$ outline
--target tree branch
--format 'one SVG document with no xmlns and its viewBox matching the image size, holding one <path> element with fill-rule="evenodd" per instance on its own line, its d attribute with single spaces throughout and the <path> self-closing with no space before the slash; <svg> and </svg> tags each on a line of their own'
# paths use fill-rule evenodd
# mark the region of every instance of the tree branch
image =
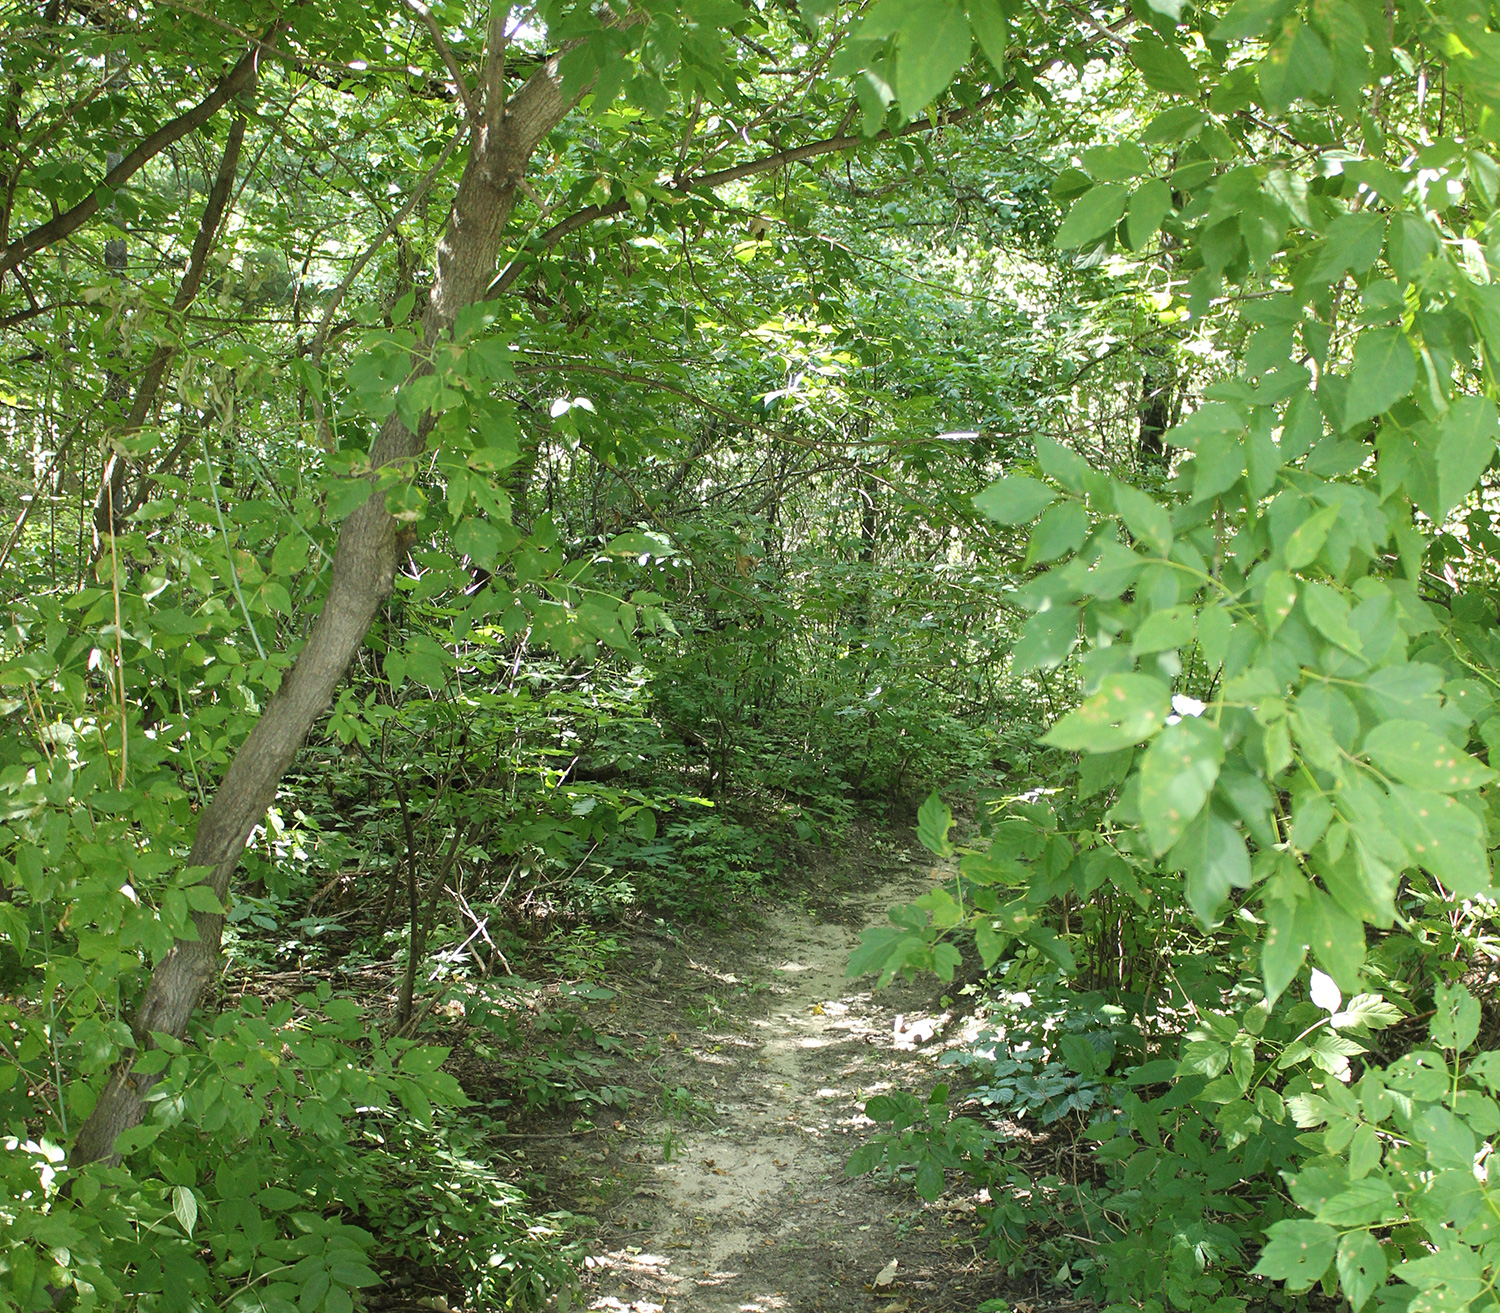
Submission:
<svg viewBox="0 0 1500 1313">
<path fill-rule="evenodd" d="M 419 0 L 406 0 L 407 4 L 424 22 L 442 59 L 454 81 L 457 93 L 463 104 L 470 123 L 480 122 L 480 116 L 452 51 L 426 4 Z"/>
<path fill-rule="evenodd" d="M 19 237 L 0 252 L 0 275 L 13 269 L 36 253 L 68 236 L 99 212 L 105 194 L 117 190 L 156 155 L 211 119 L 225 103 L 246 89 L 254 79 L 259 55 L 258 45 L 245 53 L 230 71 L 203 100 L 150 135 L 108 172 L 98 187 L 74 206 Z"/>
<path fill-rule="evenodd" d="M 220 164 L 202 213 L 186 270 L 171 305 L 171 315 L 178 318 L 195 300 L 202 283 L 208 256 L 220 229 L 237 171 L 247 119 L 239 112 L 232 123 Z M 154 480 L 145 479 L 127 506 L 123 490 L 127 461 L 117 449 L 111 456 L 94 509 L 95 530 L 101 539 L 116 532 L 118 520 L 143 505 Z M 121 430 L 126 435 L 143 427 L 175 349 L 171 341 L 158 344 L 146 367 Z"/>
<path fill-rule="evenodd" d="M 885 129 L 871 137 L 840 135 L 780 151 L 760 159 L 677 182 L 663 190 L 684 196 L 833 152 L 882 142 L 959 123 L 975 116 L 1015 84 L 1009 81 L 970 106 L 939 117 L 937 124 L 921 119 L 894 130 Z M 539 236 L 536 244 L 542 249 L 549 249 L 572 233 L 599 219 L 612 217 L 629 211 L 628 199 L 623 199 L 604 205 L 591 205 L 554 225 Z M 520 276 L 526 266 L 523 252 L 512 260 L 487 289 L 484 299 L 492 299 L 509 289 Z"/>
</svg>

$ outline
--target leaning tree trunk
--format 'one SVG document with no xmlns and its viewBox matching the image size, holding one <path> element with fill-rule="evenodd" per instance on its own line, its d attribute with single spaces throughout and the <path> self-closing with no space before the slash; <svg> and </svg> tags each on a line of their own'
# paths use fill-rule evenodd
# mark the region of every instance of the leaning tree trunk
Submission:
<svg viewBox="0 0 1500 1313">
<path fill-rule="evenodd" d="M 239 751 L 200 821 L 187 864 L 211 869 L 206 882 L 223 904 L 249 835 L 273 801 L 278 784 L 315 721 L 327 706 L 379 607 L 390 592 L 398 562 L 398 528 L 381 495 L 374 495 L 342 524 L 325 602 L 293 667 Z M 506 102 L 497 66 L 505 45 L 491 36 L 488 98 L 481 121 L 473 122 L 469 157 L 437 252 L 435 278 L 423 331 L 429 343 L 450 328 L 461 309 L 482 299 L 493 277 L 502 233 L 531 154 L 576 101 L 563 99 L 556 56 L 545 64 Z M 71 1166 L 113 1157 L 116 1136 L 140 1122 L 154 1077 L 133 1071 L 136 1053 L 151 1046 L 153 1032 L 181 1037 L 207 983 L 218 973 L 223 916 L 194 912 L 197 939 L 179 939 L 154 970 L 131 1025 L 137 1049 L 121 1056 L 68 1155 Z M 417 456 L 424 448 L 426 423 L 414 434 L 392 413 L 371 448 L 371 469 Z"/>
</svg>

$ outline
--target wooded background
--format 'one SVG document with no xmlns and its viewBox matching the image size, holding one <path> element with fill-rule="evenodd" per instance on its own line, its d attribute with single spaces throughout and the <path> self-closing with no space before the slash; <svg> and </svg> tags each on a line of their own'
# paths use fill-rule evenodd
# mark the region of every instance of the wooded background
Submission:
<svg viewBox="0 0 1500 1313">
<path fill-rule="evenodd" d="M 1500 21 L 1481 0 L 1188 0 L 587 3 L 71 3 L 7 4 L 0 56 L 0 580 L 0 1121 L 0 1306 L 347 1310 L 399 1257 L 456 1270 L 478 1307 L 532 1307 L 571 1283 L 571 1251 L 497 1167 L 502 1154 L 423 1028 L 453 1000 L 501 1038 L 529 1104 L 598 1095 L 597 1071 L 555 1069 L 485 983 L 512 962 L 598 962 L 621 919 L 710 920 L 797 872 L 859 817 L 917 825 L 953 878 L 865 937 L 853 973 L 968 973 L 1011 1038 L 964 1058 L 965 1084 L 871 1104 L 890 1131 L 857 1157 L 934 1197 L 957 1172 L 990 1188 L 984 1233 L 998 1261 L 1064 1268 L 1077 1293 L 1119 1307 L 1227 1312 L 1309 1291 L 1428 1313 L 1494 1304 L 1497 1200 L 1486 1179 L 1500 1069 L 1484 1046 L 1495 950 L 1490 752 L 1500 734 L 1494 475 L 1500 342 Z M 1089 1165 L 1064 1188 L 1018 1172 L 997 1107 L 1084 1145 Z M 291 959 L 322 971 L 318 989 L 283 999 L 271 982 Z"/>
</svg>

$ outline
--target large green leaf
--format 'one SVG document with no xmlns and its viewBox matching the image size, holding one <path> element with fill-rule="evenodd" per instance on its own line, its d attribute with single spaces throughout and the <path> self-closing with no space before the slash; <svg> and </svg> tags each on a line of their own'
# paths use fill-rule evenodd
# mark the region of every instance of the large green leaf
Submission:
<svg viewBox="0 0 1500 1313">
<path fill-rule="evenodd" d="M 1132 534 L 1162 557 L 1170 555 L 1173 539 L 1170 516 L 1161 506 L 1146 494 L 1131 486 L 1121 484 L 1115 486 L 1114 495 L 1116 508 Z"/>
<path fill-rule="evenodd" d="M 999 76 L 1004 76 L 1010 39 L 1010 29 L 1005 7 L 1000 0 L 970 0 L 968 8 L 970 28 L 986 58 Z"/>
<path fill-rule="evenodd" d="M 1497 409 L 1493 401 L 1479 397 L 1463 397 L 1456 400 L 1439 425 L 1436 461 L 1438 476 L 1438 503 L 1433 518 L 1440 523 L 1465 499 L 1497 453 Z"/>
<path fill-rule="evenodd" d="M 971 46 L 969 23 L 960 4 L 953 0 L 906 0 L 898 35 L 898 56 L 896 68 L 896 88 L 902 111 L 908 119 L 915 118 L 939 95 L 968 60 Z"/>
<path fill-rule="evenodd" d="M 1381 1243 L 1366 1231 L 1351 1231 L 1341 1237 L 1337 1251 L 1336 1264 L 1342 1290 L 1351 1305 L 1352 1313 L 1358 1313 L 1376 1291 L 1386 1284 L 1387 1264 Z"/>
<path fill-rule="evenodd" d="M 1067 750 L 1100 753 L 1131 746 L 1155 734 L 1164 724 L 1170 708 L 1170 691 L 1160 680 L 1144 675 L 1125 673 L 1106 677 L 1095 694 L 1059 720 L 1044 737 L 1044 743 Z"/>
<path fill-rule="evenodd" d="M 1111 231 L 1123 215 L 1129 194 L 1129 188 L 1121 182 L 1099 183 L 1076 200 L 1054 238 L 1054 245 L 1063 250 L 1093 243 Z"/>
<path fill-rule="evenodd" d="M 1187 58 L 1177 45 L 1169 45 L 1153 34 L 1146 34 L 1131 43 L 1129 54 L 1132 61 L 1141 72 L 1148 85 L 1159 91 L 1195 97 L 1199 91 L 1198 78 Z"/>
<path fill-rule="evenodd" d="M 1304 963 L 1311 938 L 1306 902 L 1275 901 L 1265 908 L 1266 929 L 1261 942 L 1261 968 L 1267 999 L 1273 1003 L 1299 974 Z"/>
<path fill-rule="evenodd" d="M 1189 905 L 1202 926 L 1211 926 L 1218 921 L 1231 889 L 1249 887 L 1251 876 L 1250 858 L 1244 840 L 1234 824 L 1207 807 L 1190 823 L 1166 858 L 1172 867 L 1185 873 L 1184 891 Z"/>
<path fill-rule="evenodd" d="M 995 482 L 974 497 L 974 506 L 988 518 L 1003 525 L 1013 525 L 1032 521 L 1056 499 L 1056 493 L 1044 483 L 1026 476 L 1008 476 Z"/>
<path fill-rule="evenodd" d="M 1328 585 L 1317 581 L 1308 581 L 1302 587 L 1302 604 L 1313 627 L 1330 641 L 1350 652 L 1357 654 L 1362 651 L 1362 641 L 1352 622 L 1350 606 L 1342 594 Z"/>
<path fill-rule="evenodd" d="M 1495 778 L 1495 772 L 1441 736 L 1426 724 L 1415 720 L 1397 719 L 1375 726 L 1365 738 L 1364 751 L 1385 773 L 1415 788 L 1450 793 L 1477 788 Z"/>
<path fill-rule="evenodd" d="M 1285 1281 L 1289 1290 L 1294 1293 L 1307 1290 L 1320 1279 L 1335 1258 L 1338 1234 L 1332 1227 L 1309 1220 L 1287 1220 L 1273 1223 L 1268 1232 L 1268 1241 L 1252 1271 L 1257 1275 Z"/>
<path fill-rule="evenodd" d="M 1467 898 L 1490 890 L 1490 873 L 1484 825 L 1477 815 L 1451 796 L 1398 785 L 1390 787 L 1392 805 L 1386 819 L 1389 826 L 1411 853 L 1413 861 L 1427 869 L 1454 893 Z"/>
<path fill-rule="evenodd" d="M 1318 97 L 1327 93 L 1331 85 L 1333 67 L 1327 48 L 1314 31 L 1300 21 L 1288 23 L 1258 67 L 1258 77 L 1262 102 L 1271 113 L 1280 115 L 1292 101 L 1305 97 Z"/>
<path fill-rule="evenodd" d="M 1224 759 L 1224 739 L 1219 727 L 1199 717 L 1186 717 L 1165 729 L 1151 744 L 1141 764 L 1139 808 L 1153 850 L 1159 855 L 1171 848 L 1206 804 Z"/>
<path fill-rule="evenodd" d="M 1034 669 L 1052 669 L 1060 665 L 1078 641 L 1078 611 L 1072 605 L 1049 605 L 1030 617 L 1025 625 L 1012 653 L 1011 675 L 1020 675 Z"/>
<path fill-rule="evenodd" d="M 1343 419 L 1344 428 L 1350 428 L 1364 420 L 1381 415 L 1410 392 L 1416 381 L 1416 360 L 1409 341 L 1400 329 L 1391 328 L 1366 331 L 1356 342 Z"/>
</svg>

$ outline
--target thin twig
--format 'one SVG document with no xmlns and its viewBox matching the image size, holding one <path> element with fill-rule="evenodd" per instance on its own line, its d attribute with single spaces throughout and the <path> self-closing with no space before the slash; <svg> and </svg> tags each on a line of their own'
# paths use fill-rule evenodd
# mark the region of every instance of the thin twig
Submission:
<svg viewBox="0 0 1500 1313">
<path fill-rule="evenodd" d="M 472 98 L 454 55 L 428 7 L 420 0 L 406 0 L 409 7 L 418 14 L 426 26 L 442 59 L 454 81 L 457 93 L 463 103 L 469 123 L 481 122 L 479 112 Z"/>
</svg>

